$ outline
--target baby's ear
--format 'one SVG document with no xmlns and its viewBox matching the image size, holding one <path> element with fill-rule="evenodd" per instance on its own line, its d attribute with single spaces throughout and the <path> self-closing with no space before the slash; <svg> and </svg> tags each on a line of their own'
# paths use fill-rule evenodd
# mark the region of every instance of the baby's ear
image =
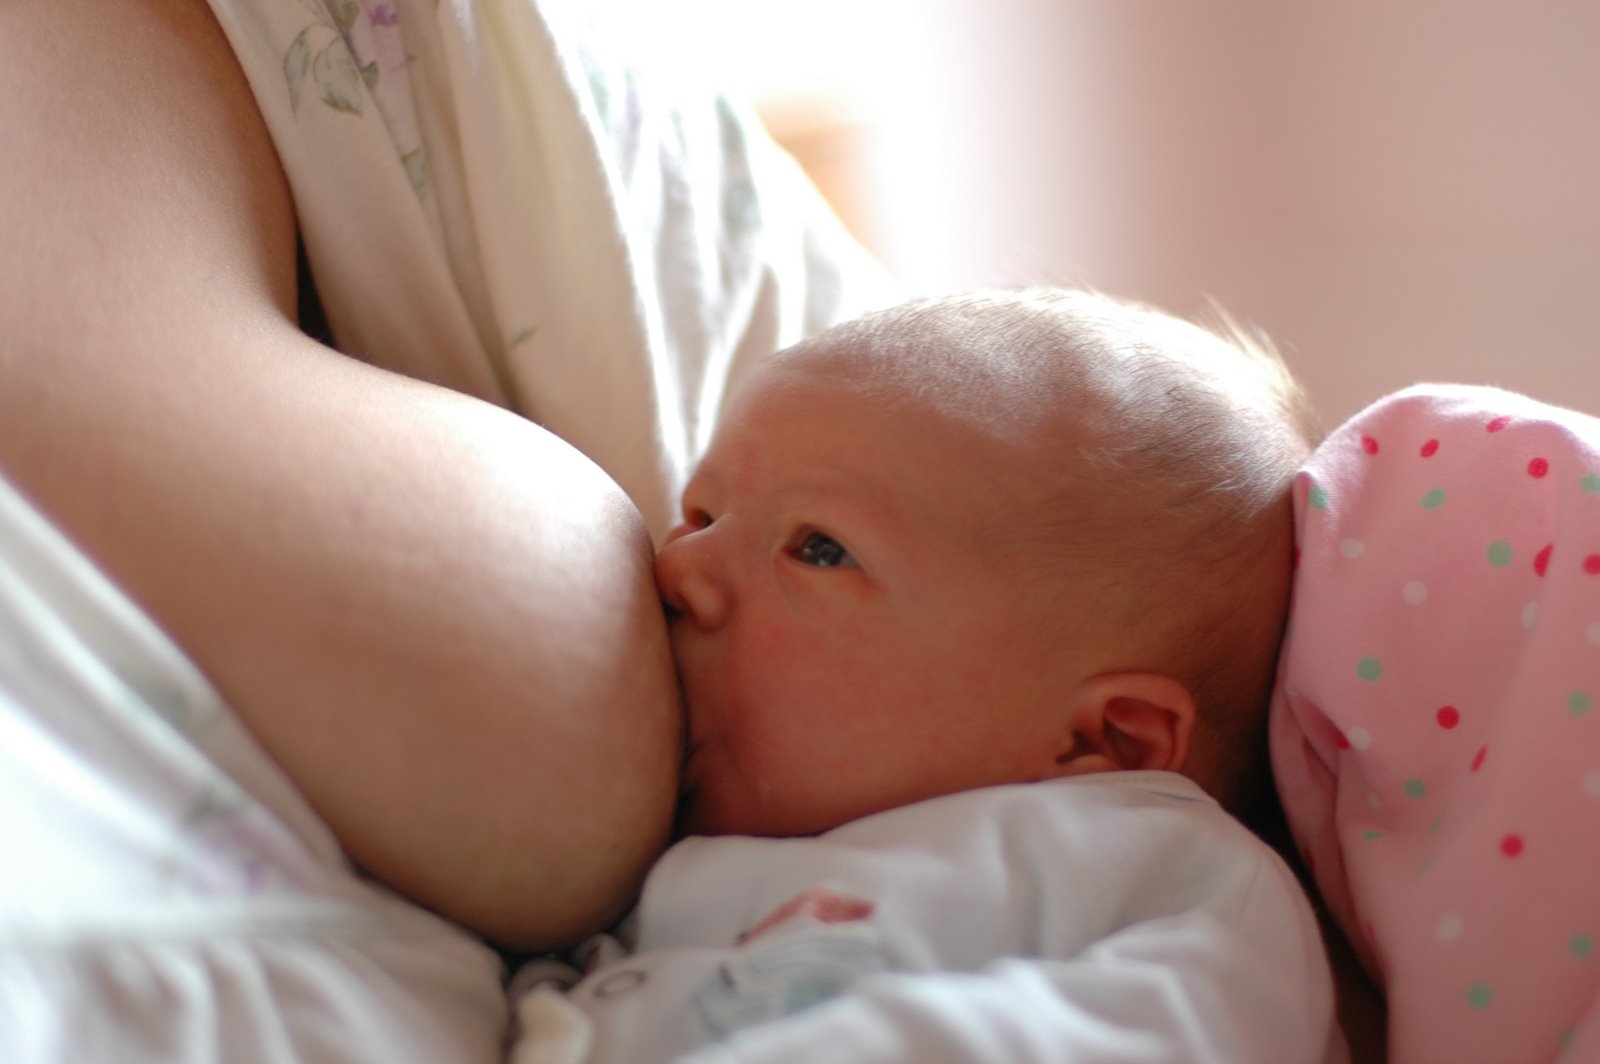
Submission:
<svg viewBox="0 0 1600 1064">
<path fill-rule="evenodd" d="M 1105 673 L 1081 682 L 1068 697 L 1070 714 L 1055 757 L 1057 776 L 1111 771 L 1144 770 L 1180 771 L 1186 758 L 1196 715 L 1195 701 L 1185 686 L 1169 676 L 1148 672 Z"/>
</svg>

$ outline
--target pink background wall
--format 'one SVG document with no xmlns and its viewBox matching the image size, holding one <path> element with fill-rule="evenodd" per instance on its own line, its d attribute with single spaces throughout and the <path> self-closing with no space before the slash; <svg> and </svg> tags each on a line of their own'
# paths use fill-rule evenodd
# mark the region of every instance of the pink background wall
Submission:
<svg viewBox="0 0 1600 1064">
<path fill-rule="evenodd" d="M 1495 383 L 1600 415 L 1600 5 L 1571 2 L 1507 3 L 1502 0 L 1362 0 L 1323 5 L 1263 0 L 862 0 L 821 6 L 834 16 L 820 38 L 784 32 L 781 21 L 744 27 L 763 42 L 742 52 L 760 105 L 865 238 L 914 289 L 927 291 L 981 284 L 1071 278 L 1189 315 L 1203 311 L 1207 295 L 1278 340 L 1330 427 L 1382 393 L 1421 379 Z M 806 107 L 806 70 L 816 91 Z"/>
</svg>

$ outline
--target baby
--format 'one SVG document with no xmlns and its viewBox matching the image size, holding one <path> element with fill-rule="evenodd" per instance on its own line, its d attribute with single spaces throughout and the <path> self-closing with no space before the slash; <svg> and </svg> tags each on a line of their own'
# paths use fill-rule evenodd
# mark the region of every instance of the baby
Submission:
<svg viewBox="0 0 1600 1064">
<path fill-rule="evenodd" d="M 919 301 L 834 328 L 773 358 L 740 392 L 683 497 L 684 517 L 655 562 L 690 719 L 680 826 L 689 837 L 658 862 L 620 945 L 607 939 L 587 951 L 588 976 L 565 997 L 540 988 L 522 1002 L 522 1060 L 720 1060 L 1150 1059 L 1253 1061 L 1320 1061 L 1332 1043 L 1330 982 L 1314 918 L 1290 871 L 1224 809 L 1247 809 L 1267 777 L 1263 730 L 1292 571 L 1291 478 L 1312 447 L 1308 410 L 1282 363 L 1258 346 L 1091 293 L 1040 289 Z"/>
</svg>

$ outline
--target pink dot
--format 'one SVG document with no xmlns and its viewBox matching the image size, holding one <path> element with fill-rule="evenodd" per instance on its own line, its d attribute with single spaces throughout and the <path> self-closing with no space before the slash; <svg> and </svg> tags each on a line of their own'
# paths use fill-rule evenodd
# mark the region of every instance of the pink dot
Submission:
<svg viewBox="0 0 1600 1064">
<path fill-rule="evenodd" d="M 1546 574 L 1550 558 L 1553 548 L 1553 544 L 1546 544 L 1536 555 L 1533 561 L 1533 567 L 1537 575 L 1542 577 Z"/>
<path fill-rule="evenodd" d="M 1421 446 L 1420 455 L 1425 458 L 1430 457 L 1438 451 L 1440 442 L 1436 439 L 1430 439 Z"/>
<path fill-rule="evenodd" d="M 1481 767 L 1484 762 L 1487 752 L 1487 745 L 1479 749 L 1471 763 L 1470 770 L 1476 773 Z"/>
<path fill-rule="evenodd" d="M 1537 479 L 1545 477 L 1549 470 L 1549 463 L 1544 457 L 1536 457 L 1529 462 L 1527 467 L 1527 471 L 1530 476 Z"/>
<path fill-rule="evenodd" d="M 1510 416 L 1502 416 L 1496 418 L 1487 424 L 1486 431 L 1490 433 L 1498 432 L 1505 428 L 1512 420 Z"/>
<path fill-rule="evenodd" d="M 1460 712 L 1453 706 L 1447 705 L 1437 710 L 1436 719 L 1439 726 L 1447 730 L 1455 728 L 1460 723 Z"/>
<path fill-rule="evenodd" d="M 1373 437 L 1364 435 L 1361 439 L 1361 447 L 1368 455 L 1376 455 L 1379 451 L 1379 442 Z"/>
<path fill-rule="evenodd" d="M 1524 842 L 1520 835 L 1513 833 L 1505 836 L 1500 840 L 1499 848 L 1505 856 L 1513 858 L 1518 856 L 1524 851 Z"/>
<path fill-rule="evenodd" d="M 1600 554 L 1591 554 L 1585 558 L 1582 564 L 1585 572 L 1591 575 L 1595 575 L 1600 574 Z"/>
</svg>

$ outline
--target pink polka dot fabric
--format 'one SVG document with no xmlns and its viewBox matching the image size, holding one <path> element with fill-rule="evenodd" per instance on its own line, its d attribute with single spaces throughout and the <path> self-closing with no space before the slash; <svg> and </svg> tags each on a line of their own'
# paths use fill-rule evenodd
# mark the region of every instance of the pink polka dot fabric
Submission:
<svg viewBox="0 0 1600 1064">
<path fill-rule="evenodd" d="M 1426 385 L 1385 398 L 1344 425 L 1319 448 L 1295 483 L 1298 570 L 1271 724 L 1274 769 L 1291 827 L 1322 894 L 1388 999 L 1392 1062 L 1600 1060 L 1600 420 L 1495 389 Z"/>
</svg>

